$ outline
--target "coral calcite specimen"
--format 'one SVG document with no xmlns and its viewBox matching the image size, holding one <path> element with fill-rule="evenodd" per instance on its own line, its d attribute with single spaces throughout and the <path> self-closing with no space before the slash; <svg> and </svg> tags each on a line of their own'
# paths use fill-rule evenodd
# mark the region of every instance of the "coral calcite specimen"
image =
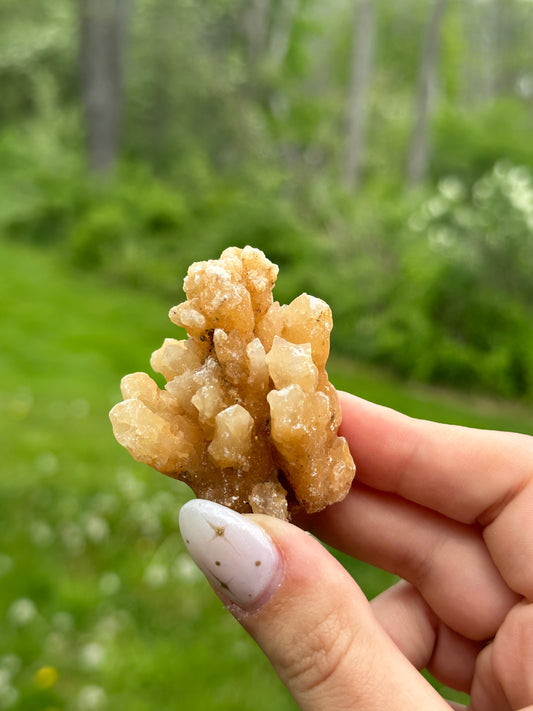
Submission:
<svg viewBox="0 0 533 711">
<path fill-rule="evenodd" d="M 261 251 L 248 247 L 226 249 L 219 259 L 192 264 L 183 283 L 187 300 L 170 310 L 170 320 L 187 330 L 188 340 L 166 339 L 161 348 L 153 353 L 150 365 L 167 380 L 164 391 L 145 373 L 128 374 L 120 383 L 124 400 L 113 407 L 110 416 L 116 438 L 134 458 L 188 484 L 199 497 L 211 499 L 241 512 L 261 512 L 287 519 L 298 507 L 313 513 L 345 497 L 356 472 L 346 441 L 337 435 L 341 414 L 335 391 L 325 371 L 333 319 L 327 303 L 304 293 L 286 307 L 273 300 L 272 293 L 278 270 Z"/>
</svg>

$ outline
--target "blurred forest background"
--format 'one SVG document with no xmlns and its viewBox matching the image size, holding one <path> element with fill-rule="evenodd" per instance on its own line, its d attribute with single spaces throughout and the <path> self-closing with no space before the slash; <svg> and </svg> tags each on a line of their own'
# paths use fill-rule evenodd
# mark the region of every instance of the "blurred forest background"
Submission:
<svg viewBox="0 0 533 711">
<path fill-rule="evenodd" d="M 214 257 L 228 244 L 259 246 L 283 269 L 278 298 L 284 300 L 303 290 L 328 299 L 335 314 L 334 348 L 339 352 L 391 367 L 404 376 L 521 397 L 533 395 L 533 50 L 533 3 L 529 0 L 405 0 L 401 3 L 366 0 L 134 0 L 55 0 L 51 2 L 0 0 L 0 233 L 58 252 L 80 268 L 99 271 L 115 284 L 128 283 L 180 300 L 180 281 L 190 261 Z"/>
<path fill-rule="evenodd" d="M 17 711 L 292 710 L 296 707 L 253 643 L 224 610 L 188 557 L 177 531 L 177 511 L 190 494 L 186 487 L 133 462 L 113 439 L 106 412 L 120 397 L 118 383 L 124 373 L 147 369 L 150 352 L 177 332 L 167 319 L 167 308 L 182 300 L 181 281 L 191 261 L 216 257 L 228 245 L 260 247 L 281 269 L 275 296 L 284 303 L 304 290 L 329 301 L 335 317 L 330 375 L 335 385 L 413 415 L 468 425 L 533 432 L 533 0 L 131 0 L 0 0 L 0 422 L 1 474 L 0 495 L 0 708 Z M 395 577 L 339 556 L 369 597 L 374 596 Z"/>
</svg>

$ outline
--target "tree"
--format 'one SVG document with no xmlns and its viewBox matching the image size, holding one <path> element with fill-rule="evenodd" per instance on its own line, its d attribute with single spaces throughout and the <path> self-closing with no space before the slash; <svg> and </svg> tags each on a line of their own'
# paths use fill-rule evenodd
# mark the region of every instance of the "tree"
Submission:
<svg viewBox="0 0 533 711">
<path fill-rule="evenodd" d="M 103 174 L 110 172 L 115 164 L 118 154 L 120 138 L 123 86 L 123 51 L 128 5 L 128 0 L 80 0 L 80 33 L 79 54 L 82 104 L 85 124 L 87 161 L 90 172 Z"/>
<path fill-rule="evenodd" d="M 265 49 L 269 27 L 269 23 L 271 8 L 271 0 L 251 0 L 245 7 L 242 14 L 242 23 L 247 45 L 247 55 L 249 60 L 254 63 L 260 60 Z"/>
<path fill-rule="evenodd" d="M 299 0 L 282 0 L 277 7 L 277 12 L 273 20 L 269 41 L 269 58 L 274 67 L 278 68 L 282 67 L 289 51 L 293 26 L 299 9 Z"/>
<path fill-rule="evenodd" d="M 434 103 L 437 79 L 437 67 L 439 51 L 441 28 L 447 3 L 447 0 L 435 0 L 426 29 L 424 39 L 419 72 L 418 87 L 415 106 L 414 126 L 408 155 L 407 168 L 407 179 L 409 184 L 413 185 L 424 179 L 428 170 L 430 154 L 430 146 L 429 125 Z"/>
<path fill-rule="evenodd" d="M 371 71 L 374 37 L 375 14 L 374 9 L 374 0 L 361 0 L 357 4 L 354 20 L 354 42 L 351 56 L 351 60 L 346 125 L 346 139 L 344 156 L 343 179 L 345 187 L 349 190 L 355 189 L 359 183 L 363 163 L 365 144 L 365 132 L 367 120 L 368 93 Z"/>
</svg>

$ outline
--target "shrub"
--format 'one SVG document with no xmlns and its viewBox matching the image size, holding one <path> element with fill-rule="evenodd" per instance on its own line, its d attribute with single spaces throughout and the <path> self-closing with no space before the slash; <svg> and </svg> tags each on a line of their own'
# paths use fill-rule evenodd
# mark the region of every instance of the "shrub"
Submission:
<svg viewBox="0 0 533 711">
<path fill-rule="evenodd" d="M 440 182 L 437 190 L 425 200 L 412 216 L 402 249 L 403 265 L 391 308 L 387 310 L 375 335 L 375 359 L 390 359 L 393 366 L 418 378 L 488 389 L 503 395 L 521 396 L 533 394 L 533 369 L 529 355 L 533 336 L 533 176 L 527 168 L 500 163 L 468 189 L 458 179 L 447 179 Z M 409 348 L 411 361 L 405 363 L 404 348 Z"/>
</svg>

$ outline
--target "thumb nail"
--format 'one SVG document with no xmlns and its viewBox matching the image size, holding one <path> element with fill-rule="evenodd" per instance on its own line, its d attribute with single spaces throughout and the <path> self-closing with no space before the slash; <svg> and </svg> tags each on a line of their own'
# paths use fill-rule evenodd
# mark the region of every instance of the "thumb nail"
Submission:
<svg viewBox="0 0 533 711">
<path fill-rule="evenodd" d="M 185 504 L 180 511 L 179 524 L 181 533 L 190 555 L 217 591 L 246 610 L 256 609 L 265 603 L 281 582 L 282 574 L 282 562 L 280 553 L 267 533 L 250 519 L 223 506 L 207 500 L 193 499 Z"/>
</svg>

